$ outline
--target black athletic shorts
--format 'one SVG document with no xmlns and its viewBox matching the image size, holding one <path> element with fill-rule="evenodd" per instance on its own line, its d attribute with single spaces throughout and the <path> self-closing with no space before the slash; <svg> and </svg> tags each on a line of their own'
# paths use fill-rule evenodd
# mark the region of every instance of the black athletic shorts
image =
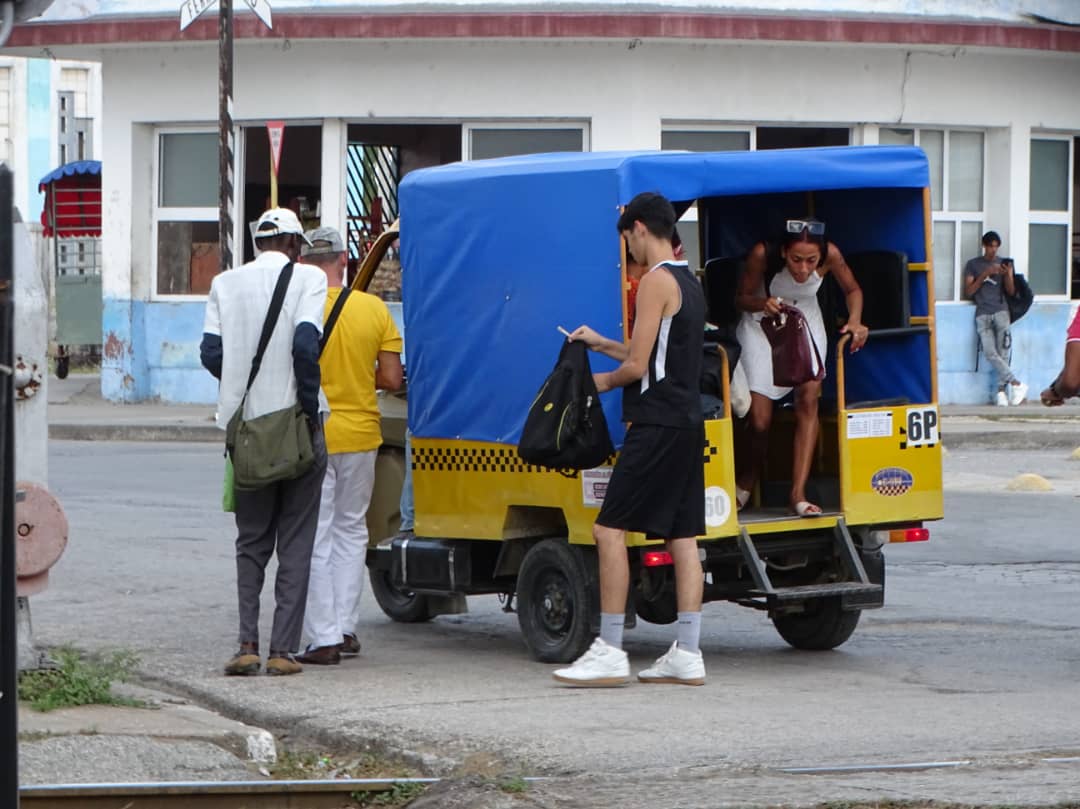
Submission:
<svg viewBox="0 0 1080 809">
<path fill-rule="evenodd" d="M 704 427 L 687 429 L 635 423 L 630 427 L 610 479 L 603 504 L 596 521 L 600 526 L 644 533 L 651 539 L 667 539 L 701 536 L 705 530 L 704 477 L 703 463 Z"/>
</svg>

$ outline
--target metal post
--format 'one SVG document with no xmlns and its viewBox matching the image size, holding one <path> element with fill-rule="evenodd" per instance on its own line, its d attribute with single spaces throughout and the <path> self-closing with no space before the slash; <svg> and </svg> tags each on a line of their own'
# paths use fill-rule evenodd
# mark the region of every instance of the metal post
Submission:
<svg viewBox="0 0 1080 809">
<path fill-rule="evenodd" d="M 233 130 L 232 115 L 233 81 L 233 23 L 232 0 L 219 0 L 219 229 L 220 270 L 225 271 L 233 267 Z"/>
<path fill-rule="evenodd" d="M 17 657 L 15 519 L 14 391 L 12 374 L 14 305 L 13 272 L 13 183 L 11 171 L 5 166 L 0 166 L 0 465 L 0 581 L 0 805 L 17 809 L 19 804 L 18 769 Z"/>
</svg>

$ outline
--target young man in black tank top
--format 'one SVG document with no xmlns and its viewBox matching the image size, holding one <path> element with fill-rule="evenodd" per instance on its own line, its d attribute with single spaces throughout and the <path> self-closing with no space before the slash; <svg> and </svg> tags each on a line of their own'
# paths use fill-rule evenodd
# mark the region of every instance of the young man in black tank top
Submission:
<svg viewBox="0 0 1080 809">
<path fill-rule="evenodd" d="M 695 537 L 704 533 L 703 422 L 699 392 L 703 346 L 705 302 L 701 286 L 684 261 L 675 261 L 671 240 L 676 218 L 670 202 L 657 193 L 643 193 L 632 199 L 617 223 L 633 260 L 652 268 L 641 279 L 637 292 L 635 329 L 629 343 L 604 338 L 586 325 L 578 328 L 569 337 L 622 363 L 614 371 L 594 374 L 600 393 L 623 387 L 623 419 L 631 423 L 593 531 L 599 558 L 601 601 L 601 633 L 587 652 L 570 666 L 554 672 L 556 681 L 575 686 L 616 686 L 629 681 L 629 662 L 621 644 L 629 586 L 629 567 L 625 541 L 627 531 L 644 532 L 649 538 L 664 539 L 675 564 L 679 637 L 666 654 L 637 676 L 640 681 L 703 685 L 706 676 L 699 643 L 703 576 Z"/>
</svg>

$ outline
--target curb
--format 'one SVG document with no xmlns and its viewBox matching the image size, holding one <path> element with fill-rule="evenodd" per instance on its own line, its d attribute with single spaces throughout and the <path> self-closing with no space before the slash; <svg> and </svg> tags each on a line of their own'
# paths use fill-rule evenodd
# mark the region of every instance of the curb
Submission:
<svg viewBox="0 0 1080 809">
<path fill-rule="evenodd" d="M 1035 430 L 983 431 L 978 430 L 953 432 L 942 429 L 942 446 L 949 450 L 958 449 L 1036 450 L 1064 450 L 1071 451 L 1080 446 L 1080 434 L 1069 430 L 1053 430 L 1039 429 Z"/>
<path fill-rule="evenodd" d="M 142 441 L 199 442 L 222 443 L 224 439 L 224 432 L 215 426 L 173 424 L 153 425 L 109 424 L 85 424 L 53 423 L 48 426 L 49 439 L 81 441 Z"/>
<path fill-rule="evenodd" d="M 224 439 L 224 432 L 215 426 L 175 424 L 88 424 L 54 423 L 49 425 L 49 439 L 77 441 L 132 441 L 221 443 Z M 1026 429 L 969 430 L 949 431 L 947 427 L 942 431 L 942 445 L 948 449 L 1049 450 L 1073 450 L 1080 446 L 1080 431 L 1068 428 L 1048 429 L 1028 424 Z"/>
</svg>

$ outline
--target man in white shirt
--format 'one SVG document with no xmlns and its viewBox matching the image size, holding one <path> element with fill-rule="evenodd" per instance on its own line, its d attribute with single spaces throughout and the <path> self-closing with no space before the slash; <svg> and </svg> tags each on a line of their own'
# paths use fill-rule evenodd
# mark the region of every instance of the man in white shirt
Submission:
<svg viewBox="0 0 1080 809">
<path fill-rule="evenodd" d="M 250 419 L 300 403 L 311 428 L 316 463 L 300 477 L 248 491 L 235 491 L 237 584 L 239 608 L 239 651 L 225 666 L 226 675 L 251 675 L 259 671 L 259 607 L 266 566 L 276 547 L 278 564 L 275 586 L 276 601 L 266 671 L 276 675 L 298 674 L 303 668 L 293 657 L 300 647 L 313 544 L 318 516 L 321 484 L 327 461 L 319 411 L 319 346 L 327 288 L 326 276 L 319 268 L 297 263 L 260 367 L 244 403 L 244 419 Z M 223 431 L 244 398 L 252 362 L 278 277 L 287 263 L 298 258 L 301 244 L 306 242 L 300 222 L 292 210 L 277 208 L 266 211 L 258 220 L 255 234 L 256 260 L 214 278 L 207 303 L 201 354 L 202 364 L 220 381 L 217 424 Z"/>
</svg>

